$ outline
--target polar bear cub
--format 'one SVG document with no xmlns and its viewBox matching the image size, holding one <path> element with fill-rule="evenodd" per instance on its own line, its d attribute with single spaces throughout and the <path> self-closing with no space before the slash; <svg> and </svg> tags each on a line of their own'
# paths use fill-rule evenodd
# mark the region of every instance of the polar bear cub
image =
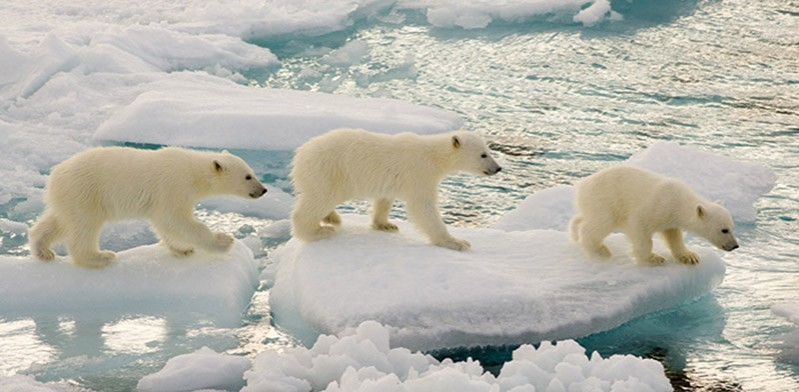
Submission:
<svg viewBox="0 0 799 392">
<path fill-rule="evenodd" d="M 675 258 L 683 264 L 695 264 L 699 262 L 699 256 L 687 248 L 683 240 L 682 229 L 690 231 L 704 238 L 717 247 L 726 251 L 731 251 L 739 247 L 733 232 L 733 221 L 728 211 L 720 205 L 709 201 L 698 195 L 680 180 L 631 166 L 617 165 L 602 170 L 579 181 L 576 185 L 574 204 L 575 214 L 570 223 L 571 238 L 578 243 L 588 255 L 606 258 L 612 254 L 602 241 L 615 229 L 620 229 L 632 244 L 634 258 L 640 264 L 661 264 L 665 262 L 665 258 L 652 252 L 652 235 L 657 232 L 661 233 Z"/>
<path fill-rule="evenodd" d="M 196 247 L 212 251 L 226 251 L 232 246 L 233 238 L 227 234 L 214 232 L 194 218 L 194 206 L 198 200 L 213 195 L 230 194 L 248 198 L 258 198 L 267 192 L 256 178 L 251 168 L 240 158 L 227 152 L 215 153 L 171 147 L 158 150 L 145 150 L 123 147 L 99 147 L 82 152 L 54 166 L 44 192 L 45 211 L 29 232 L 29 241 L 32 254 L 45 262 L 56 257 L 51 248 L 53 243 L 65 238 L 68 252 L 76 264 L 88 267 L 104 267 L 116 257 L 112 251 L 99 251 L 99 238 L 104 221 L 147 218 L 162 242 L 176 256 L 191 255 Z"/>
<path fill-rule="evenodd" d="M 311 139 L 296 150 L 290 175 L 297 198 L 292 213 L 292 235 L 304 241 L 314 241 L 331 236 L 342 221 L 334 209 L 337 205 L 351 199 L 373 200 L 372 227 L 380 231 L 397 232 L 397 226 L 388 221 L 388 214 L 395 199 L 405 200 L 409 220 L 436 245 L 455 250 L 467 250 L 471 247 L 468 241 L 451 236 L 443 223 L 438 208 L 438 186 L 443 177 L 454 172 L 462 171 L 485 176 L 496 174 L 502 169 L 492 157 L 483 139 L 473 133 L 461 131 L 425 136 L 409 133 L 391 135 L 374 133 L 361 129 L 341 128 Z"/>
</svg>

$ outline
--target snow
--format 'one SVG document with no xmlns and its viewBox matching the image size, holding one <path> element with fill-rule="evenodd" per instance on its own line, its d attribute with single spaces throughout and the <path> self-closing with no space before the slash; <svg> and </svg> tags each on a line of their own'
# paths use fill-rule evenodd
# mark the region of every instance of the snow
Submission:
<svg viewBox="0 0 799 392">
<path fill-rule="evenodd" d="M 143 392 L 193 391 L 203 389 L 239 390 L 244 386 L 243 373 L 251 367 L 251 361 L 245 357 L 220 354 L 206 347 L 204 347 L 193 353 L 176 356 L 168 361 L 161 371 L 144 377 L 137 383 L 137 390 Z"/>
<path fill-rule="evenodd" d="M 648 169 L 661 174 L 678 178 L 682 180 L 698 193 L 709 200 L 718 200 L 728 209 L 737 224 L 751 224 L 756 220 L 754 202 L 773 187 L 776 181 L 776 176 L 770 168 L 759 164 L 742 161 L 704 151 L 692 146 L 685 146 L 672 142 L 654 142 L 650 147 L 635 154 L 623 163 Z M 504 230 L 550 229 L 566 231 L 573 212 L 572 208 L 573 186 L 561 185 L 534 193 L 526 198 L 517 208 L 503 216 L 493 227 Z"/>
<path fill-rule="evenodd" d="M 7 317 L 67 316 L 78 319 L 99 317 L 106 320 L 114 320 L 122 316 L 135 315 L 168 316 L 174 321 L 209 320 L 220 326 L 237 326 L 258 284 L 257 266 L 250 250 L 237 240 L 231 251 L 225 254 L 199 253 L 187 258 L 174 258 L 161 245 L 148 245 L 120 252 L 112 265 L 104 269 L 94 270 L 76 266 L 65 257 L 59 257 L 53 262 L 41 262 L 30 257 L 0 256 L 0 313 Z"/>
<path fill-rule="evenodd" d="M 702 260 L 698 266 L 684 266 L 671 260 L 663 267 L 642 267 L 634 264 L 628 255 L 626 238 L 614 234 L 608 241 L 614 257 L 605 263 L 586 259 L 564 231 L 534 230 L 515 232 L 476 228 L 451 228 L 453 235 L 471 241 L 472 251 L 458 252 L 433 246 L 409 224 L 399 221 L 400 234 L 389 234 L 370 230 L 367 217 L 345 214 L 341 232 L 332 239 L 310 243 L 293 239 L 271 255 L 278 267 L 266 270 L 264 280 L 275 282 L 269 295 L 275 323 L 308 342 L 312 342 L 316 333 L 337 334 L 366 320 L 377 320 L 391 330 L 392 344 L 424 350 L 463 346 L 515 344 L 580 337 L 616 327 L 638 316 L 678 305 L 709 292 L 722 281 L 726 267 L 714 250 L 697 247 Z M 664 245 L 658 242 L 655 249 L 664 254 Z"/>
<path fill-rule="evenodd" d="M 256 358 L 252 369 L 244 373 L 248 384 L 241 392 L 292 391 L 362 392 L 371 391 L 395 392 L 454 391 L 554 391 L 558 390 L 631 391 L 672 391 L 661 364 L 657 361 L 629 356 L 616 356 L 604 359 L 597 353 L 587 356 L 584 349 L 574 341 L 563 341 L 556 344 L 545 342 L 537 349 L 531 345 L 523 345 L 514 351 L 512 360 L 504 364 L 498 376 L 486 372 L 479 363 L 470 359 L 458 363 L 448 359 L 439 361 L 428 355 L 402 348 L 391 348 L 389 342 L 389 329 L 373 321 L 367 321 L 336 336 L 322 335 L 311 348 L 298 347 L 282 353 L 272 350 L 265 351 Z"/>
</svg>

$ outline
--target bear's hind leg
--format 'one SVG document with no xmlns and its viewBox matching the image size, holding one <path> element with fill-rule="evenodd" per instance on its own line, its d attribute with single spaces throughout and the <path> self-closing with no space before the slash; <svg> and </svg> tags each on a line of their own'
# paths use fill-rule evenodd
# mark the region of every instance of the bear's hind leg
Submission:
<svg viewBox="0 0 799 392">
<path fill-rule="evenodd" d="M 67 235 L 67 245 L 68 253 L 76 264 L 84 267 L 95 268 L 101 268 L 110 264 L 116 256 L 114 252 L 108 251 L 101 251 L 99 248 L 99 240 L 102 227 L 103 221 L 91 216 L 86 216 L 75 220 L 74 226 L 69 228 L 69 232 Z"/>
<path fill-rule="evenodd" d="M 634 229 L 627 232 L 626 233 L 633 246 L 633 254 L 637 263 L 641 265 L 661 265 L 665 263 L 665 258 L 652 252 L 653 243 L 651 238 L 652 234 L 642 230 Z"/>
<path fill-rule="evenodd" d="M 393 200 L 384 198 L 376 199 L 373 204 L 372 219 L 372 228 L 376 230 L 390 232 L 397 232 L 398 228 L 395 224 L 388 222 L 388 216 L 393 204 Z"/>
<path fill-rule="evenodd" d="M 604 223 L 600 220 L 587 220 L 579 216 L 573 219 L 571 229 L 577 232 L 571 235 L 577 238 L 577 240 L 587 255 L 591 257 L 596 257 L 606 259 L 610 257 L 611 253 L 608 247 L 604 244 L 604 240 L 613 230 L 613 226 L 609 224 Z"/>
<path fill-rule="evenodd" d="M 40 260 L 45 261 L 50 261 L 55 258 L 55 254 L 52 249 L 52 244 L 63 238 L 64 233 L 58 221 L 57 217 L 48 210 L 40 218 L 29 231 L 29 245 L 31 250 L 31 254 Z"/>
<path fill-rule="evenodd" d="M 296 201 L 292 213 L 292 226 L 291 231 L 293 236 L 303 241 L 310 242 L 328 238 L 335 234 L 335 226 L 323 226 L 319 223 L 324 219 L 331 217 L 332 213 L 329 211 L 334 211 L 335 203 L 327 202 L 323 205 L 318 205 L 318 203 L 309 202 L 307 197 L 305 197 L 301 194 Z"/>
<path fill-rule="evenodd" d="M 700 258 L 697 254 L 689 250 L 684 244 L 682 231 L 679 229 L 668 229 L 661 232 L 668 245 L 674 257 L 680 262 L 684 264 L 693 265 L 699 263 Z"/>
<path fill-rule="evenodd" d="M 579 243 L 579 232 L 582 222 L 583 217 L 579 214 L 575 214 L 571 220 L 569 225 L 570 233 L 570 238 L 575 242 Z"/>
<path fill-rule="evenodd" d="M 331 212 L 323 219 L 323 223 L 329 224 L 333 226 L 340 226 L 342 221 L 340 216 L 335 210 Z"/>
</svg>

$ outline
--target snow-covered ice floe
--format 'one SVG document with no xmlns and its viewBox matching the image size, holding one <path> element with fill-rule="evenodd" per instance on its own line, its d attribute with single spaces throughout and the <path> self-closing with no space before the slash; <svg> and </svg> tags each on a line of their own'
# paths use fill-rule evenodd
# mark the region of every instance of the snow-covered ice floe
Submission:
<svg viewBox="0 0 799 392">
<path fill-rule="evenodd" d="M 119 252 L 114 263 L 105 268 L 95 270 L 76 266 L 66 257 L 58 257 L 54 262 L 43 262 L 30 257 L 0 256 L 0 313 L 5 317 L 43 317 L 62 316 L 84 318 L 98 317 L 109 320 L 130 315 L 170 316 L 170 320 L 211 320 L 218 326 L 238 326 L 258 284 L 257 266 L 250 249 L 242 242 L 236 241 L 232 249 L 225 254 L 200 252 L 185 258 L 173 258 L 164 247 L 159 245 L 143 246 Z"/>
<path fill-rule="evenodd" d="M 367 321 L 338 335 L 322 335 L 311 348 L 297 347 L 281 351 L 269 349 L 256 356 L 251 368 L 246 358 L 215 353 L 207 348 L 171 359 L 161 371 L 143 378 L 136 388 L 143 392 L 162 392 L 192 389 L 230 387 L 243 378 L 247 382 L 241 392 L 357 392 L 378 391 L 383 392 L 480 391 L 490 392 L 511 391 L 624 391 L 651 392 L 672 390 L 662 365 L 654 360 L 619 354 L 605 359 L 595 352 L 589 356 L 579 344 L 570 340 L 554 343 L 544 342 L 538 348 L 524 344 L 513 352 L 511 361 L 505 363 L 497 376 L 485 371 L 479 362 L 469 359 L 460 363 L 447 359 L 439 361 L 429 355 L 403 348 L 392 348 L 389 342 L 389 329 L 375 321 Z"/>
<path fill-rule="evenodd" d="M 202 147 L 218 147 L 267 150 L 292 150 L 313 137 L 339 127 L 358 127 L 377 132 L 392 133 L 411 131 L 418 133 L 438 133 L 460 128 L 463 122 L 457 115 L 438 109 L 420 106 L 394 99 L 380 98 L 362 98 L 313 92 L 248 87 L 225 80 L 195 80 L 191 83 L 168 79 L 151 84 L 152 90 L 141 94 L 130 104 L 102 123 L 94 136 L 100 142 L 125 142 Z"/>
<path fill-rule="evenodd" d="M 366 216 L 345 215 L 340 233 L 332 239 L 308 243 L 293 239 L 271 256 L 278 263 L 270 300 L 276 323 L 310 342 L 316 332 L 337 334 L 366 320 L 377 320 L 391 330 L 392 344 L 424 350 L 464 346 L 516 344 L 579 337 L 613 328 L 635 317 L 668 308 L 701 296 L 716 287 L 723 280 L 725 265 L 713 249 L 697 248 L 702 260 L 698 266 L 681 265 L 670 259 L 663 267 L 642 267 L 634 264 L 628 255 L 626 239 L 617 233 L 607 240 L 614 257 L 605 263 L 586 259 L 564 231 L 544 230 L 513 232 L 475 228 L 451 228 L 454 235 L 472 242 L 472 251 L 458 252 L 433 246 L 408 223 L 399 222 L 399 235 L 371 230 Z M 656 251 L 666 254 L 663 244 L 656 242 Z"/>
<path fill-rule="evenodd" d="M 632 165 L 680 179 L 701 195 L 710 200 L 718 200 L 728 209 L 736 223 L 753 223 L 756 219 L 754 201 L 772 189 L 777 177 L 770 168 L 759 164 L 737 160 L 708 152 L 689 146 L 683 146 L 673 142 L 656 142 L 646 149 L 635 154 L 622 164 Z M 561 185 L 531 194 L 514 210 L 503 216 L 493 227 L 498 229 L 511 230 L 546 229 L 566 230 L 572 215 L 573 185 Z"/>
</svg>

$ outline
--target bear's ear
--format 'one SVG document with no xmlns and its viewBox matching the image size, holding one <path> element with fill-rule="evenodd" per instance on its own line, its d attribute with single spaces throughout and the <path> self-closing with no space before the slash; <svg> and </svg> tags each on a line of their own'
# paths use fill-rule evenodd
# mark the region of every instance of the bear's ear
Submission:
<svg viewBox="0 0 799 392">
<path fill-rule="evenodd" d="M 229 154 L 229 153 L 227 149 L 222 149 L 224 150 L 220 153 L 225 154 Z"/>
<path fill-rule="evenodd" d="M 452 144 L 455 149 L 460 148 L 461 142 L 458 136 L 453 136 L 452 139 Z"/>
<path fill-rule="evenodd" d="M 222 165 L 218 160 L 214 160 L 213 163 L 214 170 L 216 173 L 220 173 L 224 171 L 224 167 Z"/>
<path fill-rule="evenodd" d="M 705 213 L 705 212 L 704 208 L 700 205 L 698 205 L 697 208 L 697 216 L 701 219 L 704 217 Z"/>
</svg>

